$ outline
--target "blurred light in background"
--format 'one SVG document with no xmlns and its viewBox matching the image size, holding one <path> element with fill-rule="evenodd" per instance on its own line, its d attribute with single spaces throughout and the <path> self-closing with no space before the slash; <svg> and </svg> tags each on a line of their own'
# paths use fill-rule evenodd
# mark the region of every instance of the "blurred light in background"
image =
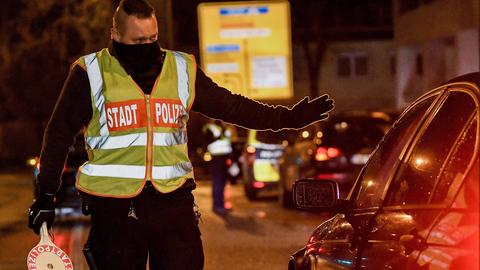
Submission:
<svg viewBox="0 0 480 270">
<path fill-rule="evenodd" d="M 209 152 L 205 152 L 203 156 L 204 161 L 208 162 L 212 160 L 212 157 L 210 153 Z"/>
</svg>

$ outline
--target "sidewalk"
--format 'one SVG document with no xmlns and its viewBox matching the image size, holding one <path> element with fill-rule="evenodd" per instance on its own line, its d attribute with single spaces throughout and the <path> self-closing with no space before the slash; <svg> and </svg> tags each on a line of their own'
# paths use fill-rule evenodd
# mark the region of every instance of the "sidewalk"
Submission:
<svg viewBox="0 0 480 270">
<path fill-rule="evenodd" d="M 0 233 L 6 233 L 20 224 L 26 226 L 27 218 L 27 211 L 33 200 L 33 181 L 31 172 L 26 169 L 2 169 L 0 171 Z"/>
</svg>

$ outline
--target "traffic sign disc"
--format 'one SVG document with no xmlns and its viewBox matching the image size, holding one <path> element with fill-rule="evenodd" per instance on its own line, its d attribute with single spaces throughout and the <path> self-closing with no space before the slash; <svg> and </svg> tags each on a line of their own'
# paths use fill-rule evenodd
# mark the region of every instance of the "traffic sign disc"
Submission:
<svg viewBox="0 0 480 270">
<path fill-rule="evenodd" d="M 29 253 L 27 259 L 27 264 L 28 270 L 73 270 L 73 265 L 68 255 L 62 250 L 53 243 L 50 239 L 47 228 L 46 223 L 44 223 L 40 231 L 41 240 Z"/>
</svg>

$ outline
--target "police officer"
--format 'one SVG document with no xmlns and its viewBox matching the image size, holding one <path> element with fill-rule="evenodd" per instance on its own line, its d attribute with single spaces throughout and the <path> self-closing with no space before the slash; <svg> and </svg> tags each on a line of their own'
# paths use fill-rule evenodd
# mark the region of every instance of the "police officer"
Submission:
<svg viewBox="0 0 480 270">
<path fill-rule="evenodd" d="M 60 178 L 68 149 L 77 133 L 83 129 L 89 160 L 79 170 L 76 185 L 77 189 L 91 196 L 89 211 L 91 216 L 91 227 L 87 242 L 99 269 L 145 269 L 148 257 L 150 269 L 203 269 L 203 250 L 192 191 L 195 187 L 192 167 L 187 154 L 186 124 L 191 109 L 207 116 L 253 129 L 266 129 L 299 128 L 326 118 L 334 103 L 325 95 L 314 100 L 304 99 L 292 108 L 266 105 L 232 93 L 216 84 L 199 69 L 192 55 L 160 48 L 157 41 L 159 33 L 153 8 L 144 0 L 122 0 L 114 13 L 110 46 L 97 52 L 83 56 L 73 63 L 45 132 L 40 162 L 41 166 L 37 180 L 39 196 L 29 209 L 29 225 L 37 234 L 44 221 L 51 228 L 55 217 L 55 197 L 60 185 Z"/>
<path fill-rule="evenodd" d="M 231 132 L 222 125 L 221 121 L 216 120 L 206 124 L 203 129 L 203 131 L 207 137 L 207 141 L 210 142 L 207 147 L 208 152 L 212 155 L 211 166 L 210 168 L 211 172 L 213 203 L 213 211 L 220 215 L 224 215 L 228 213 L 228 209 L 225 208 L 224 204 L 224 190 L 227 180 L 227 175 L 228 171 L 227 164 L 227 160 L 232 153 L 231 138 Z"/>
</svg>

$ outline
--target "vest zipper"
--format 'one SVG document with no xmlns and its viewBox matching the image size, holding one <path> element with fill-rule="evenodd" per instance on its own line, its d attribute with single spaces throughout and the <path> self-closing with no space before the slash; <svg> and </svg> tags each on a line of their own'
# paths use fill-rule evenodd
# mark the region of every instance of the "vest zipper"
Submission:
<svg viewBox="0 0 480 270">
<path fill-rule="evenodd" d="M 151 117 L 150 96 L 151 95 L 145 95 L 146 100 L 147 122 L 147 145 L 146 149 L 147 153 L 146 152 L 147 157 L 146 170 L 146 180 L 152 180 L 152 173 L 153 161 L 152 163 L 153 148 L 152 143 L 153 145 L 153 130 Z"/>
</svg>

